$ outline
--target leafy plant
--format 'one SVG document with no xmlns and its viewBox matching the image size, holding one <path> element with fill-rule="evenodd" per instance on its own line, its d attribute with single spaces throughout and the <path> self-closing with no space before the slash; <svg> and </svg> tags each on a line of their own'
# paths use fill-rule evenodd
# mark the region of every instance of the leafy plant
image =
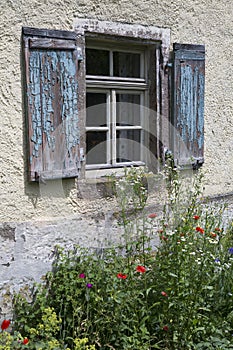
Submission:
<svg viewBox="0 0 233 350">
<path fill-rule="evenodd" d="M 161 218 L 154 213 L 145 214 L 146 208 L 147 189 L 144 180 L 146 175 L 140 169 L 139 176 L 134 169 L 128 170 L 124 180 L 120 179 L 115 185 L 120 205 L 124 230 L 124 244 L 110 249 L 104 249 L 102 254 L 78 247 L 67 251 L 58 247 L 54 250 L 54 260 L 52 270 L 47 273 L 43 282 L 32 291 L 32 303 L 19 295 L 15 296 L 14 313 L 14 330 L 35 343 L 47 341 L 48 350 L 48 339 L 55 341 L 53 350 L 62 345 L 63 349 L 134 350 L 162 349 L 167 350 L 185 350 L 208 349 L 219 350 L 232 349 L 233 319 L 233 252 L 232 225 L 227 226 L 223 220 L 225 206 L 217 207 L 201 200 L 202 188 L 202 175 L 194 175 L 192 182 L 188 187 L 186 178 L 182 178 L 170 158 L 165 169 L 165 178 L 167 186 L 167 201 Z M 160 242 L 159 248 L 152 243 L 155 237 L 159 236 Z M 129 208 L 135 209 L 130 217 Z M 86 338 L 92 345 L 87 345 Z"/>
<path fill-rule="evenodd" d="M 3 320 L 1 327 L 2 331 L 0 334 L 0 350 L 18 350 L 27 348 L 33 350 L 61 350 L 63 349 L 70 350 L 63 342 L 55 338 L 56 335 L 59 329 L 60 319 L 58 319 L 56 314 L 52 308 L 48 307 L 42 311 L 42 316 L 41 323 L 38 323 L 37 328 L 28 328 L 26 324 L 25 329 L 28 329 L 28 337 L 23 337 L 19 331 L 9 332 L 8 333 L 7 329 L 10 325 L 10 320 Z M 78 337 L 73 340 L 73 350 L 95 350 L 95 345 L 88 345 L 88 339 L 86 338 L 79 339 Z"/>
</svg>

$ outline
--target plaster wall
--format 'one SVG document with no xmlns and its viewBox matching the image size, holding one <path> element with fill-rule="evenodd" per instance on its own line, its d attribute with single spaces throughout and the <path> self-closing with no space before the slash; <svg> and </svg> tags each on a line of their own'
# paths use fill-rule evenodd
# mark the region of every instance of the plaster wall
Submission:
<svg viewBox="0 0 233 350">
<path fill-rule="evenodd" d="M 0 215 L 1 221 L 17 221 L 32 220 L 45 217 L 64 216 L 83 212 L 83 201 L 77 201 L 75 183 L 71 181 L 64 183 L 51 184 L 49 189 L 40 188 L 28 184 L 25 175 L 25 156 L 24 133 L 25 128 L 22 103 L 21 68 L 21 30 L 22 26 L 72 30 L 80 17 L 111 21 L 120 21 L 130 23 L 170 28 L 171 32 L 171 42 L 190 43 L 204 43 L 206 47 L 206 83 L 205 106 L 205 162 L 204 169 L 207 181 L 206 193 L 211 195 L 233 191 L 233 159 L 232 154 L 233 142 L 231 137 L 233 128 L 233 88 L 232 84 L 233 68 L 231 61 L 233 46 L 233 28 L 232 24 L 233 4 L 225 0 L 220 2 L 216 0 L 200 1 L 150 1 L 90 1 L 48 1 L 1 0 L 0 75 L 1 82 L 0 91 L 0 106 L 1 116 L 0 141 L 1 145 L 0 150 L 1 171 L 0 176 Z"/>
<path fill-rule="evenodd" d="M 203 167 L 206 183 L 206 195 L 224 194 L 233 192 L 233 143 L 232 139 L 233 127 L 233 67 L 232 63 L 233 49 L 233 3 L 225 0 L 148 0 L 144 1 L 130 0 L 43 0 L 1 0 L 0 9 L 0 162 L 0 219 L 1 223 L 0 236 L 1 243 L 0 254 L 0 279 L 2 283 L 26 275 L 26 271 L 31 271 L 30 278 L 44 272 L 48 266 L 47 257 L 55 243 L 73 242 L 98 246 L 98 237 L 106 237 L 106 234 L 118 232 L 113 223 L 106 229 L 106 217 L 113 212 L 116 204 L 113 199 L 98 198 L 93 190 L 87 190 L 89 199 L 81 199 L 77 197 L 77 185 L 75 180 L 55 181 L 45 185 L 28 184 L 26 177 L 25 163 L 25 126 L 22 99 L 23 94 L 21 76 L 21 32 L 22 26 L 53 29 L 73 30 L 79 18 L 85 18 L 146 25 L 166 28 L 170 28 L 171 42 L 202 44 L 206 44 L 205 133 L 205 163 Z M 97 234 L 99 229 L 103 236 Z"/>
</svg>

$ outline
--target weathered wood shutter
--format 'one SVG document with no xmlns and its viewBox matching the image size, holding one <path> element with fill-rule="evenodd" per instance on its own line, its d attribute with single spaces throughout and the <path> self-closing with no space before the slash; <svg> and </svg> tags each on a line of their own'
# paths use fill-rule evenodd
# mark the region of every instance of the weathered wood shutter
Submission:
<svg viewBox="0 0 233 350">
<path fill-rule="evenodd" d="M 172 123 L 174 127 L 172 134 L 172 140 L 175 162 L 181 166 L 191 165 L 195 168 L 198 168 L 204 161 L 204 95 L 205 73 L 205 49 L 204 45 L 179 44 L 175 43 L 173 46 L 173 63 L 172 94 L 173 100 L 171 113 L 172 115 Z"/>
<path fill-rule="evenodd" d="M 79 59 L 81 59 L 79 49 L 76 44 L 76 32 L 29 28 L 23 27 L 23 34 L 24 56 L 25 68 L 26 100 L 29 154 L 28 161 L 30 181 L 37 181 L 49 179 L 77 177 L 79 174 L 82 154 L 80 156 L 80 139 L 78 101 L 78 81 L 77 76 Z"/>
</svg>

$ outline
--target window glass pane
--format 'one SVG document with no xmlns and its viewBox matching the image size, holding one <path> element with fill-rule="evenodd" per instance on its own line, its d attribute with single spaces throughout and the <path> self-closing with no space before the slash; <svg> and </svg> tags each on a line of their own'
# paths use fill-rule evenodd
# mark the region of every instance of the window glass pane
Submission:
<svg viewBox="0 0 233 350">
<path fill-rule="evenodd" d="M 87 93 L 86 96 L 86 125 L 87 127 L 94 126 L 106 126 L 106 94 L 104 93 Z"/>
<path fill-rule="evenodd" d="M 110 75 L 109 62 L 109 51 L 105 50 L 93 49 L 86 49 L 86 74 L 89 75 L 95 75 L 106 76 Z"/>
<path fill-rule="evenodd" d="M 118 94 L 117 92 L 116 97 L 116 125 L 119 126 L 140 126 L 141 122 L 140 121 L 140 94 Z"/>
<path fill-rule="evenodd" d="M 86 134 L 87 154 L 87 164 L 101 164 L 106 163 L 107 159 L 106 153 L 107 145 L 106 139 L 107 133 L 106 131 L 88 131 Z"/>
<path fill-rule="evenodd" d="M 113 72 L 114 76 L 119 77 L 125 77 L 140 78 L 140 54 L 136 53 L 118 52 L 113 52 Z"/>
<path fill-rule="evenodd" d="M 117 162 L 125 162 L 140 161 L 140 150 L 141 134 L 141 130 L 117 130 Z"/>
</svg>

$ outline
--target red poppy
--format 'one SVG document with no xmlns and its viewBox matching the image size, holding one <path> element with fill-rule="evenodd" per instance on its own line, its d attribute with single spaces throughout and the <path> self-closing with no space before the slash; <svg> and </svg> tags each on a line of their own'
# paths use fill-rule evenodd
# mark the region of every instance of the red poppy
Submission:
<svg viewBox="0 0 233 350">
<path fill-rule="evenodd" d="M 156 213 L 152 213 L 148 215 L 148 218 L 153 218 L 157 217 L 157 214 Z"/>
<path fill-rule="evenodd" d="M 166 292 L 162 291 L 161 294 L 162 296 L 167 297 L 168 297 L 168 294 Z"/>
<path fill-rule="evenodd" d="M 200 227 L 196 227 L 196 231 L 201 232 L 199 233 L 204 234 L 204 229 Z"/>
<path fill-rule="evenodd" d="M 127 275 L 126 274 L 118 273 L 117 276 L 117 278 L 122 279 L 126 279 L 127 277 Z"/>
<path fill-rule="evenodd" d="M 216 231 L 220 232 L 222 230 L 218 227 L 216 227 L 215 230 Z"/>
<path fill-rule="evenodd" d="M 163 328 L 164 331 L 168 331 L 169 329 L 167 325 L 166 324 Z"/>
<path fill-rule="evenodd" d="M 165 236 L 161 236 L 161 239 L 165 241 L 167 241 L 169 239 Z"/>
<path fill-rule="evenodd" d="M 10 320 L 3 320 L 2 325 L 1 323 L 1 328 L 2 330 L 6 330 L 9 326 L 10 324 Z"/>
<path fill-rule="evenodd" d="M 210 233 L 210 234 L 212 238 L 216 238 L 217 234 L 213 232 Z"/>
<path fill-rule="evenodd" d="M 29 340 L 28 338 L 24 338 L 23 343 L 24 345 L 28 344 Z"/>
<path fill-rule="evenodd" d="M 201 216 L 195 215 L 193 217 L 194 220 L 198 220 L 200 217 Z"/>
<path fill-rule="evenodd" d="M 139 265 L 136 267 L 136 271 L 141 273 L 145 273 L 146 272 L 146 268 L 143 266 Z"/>
</svg>

